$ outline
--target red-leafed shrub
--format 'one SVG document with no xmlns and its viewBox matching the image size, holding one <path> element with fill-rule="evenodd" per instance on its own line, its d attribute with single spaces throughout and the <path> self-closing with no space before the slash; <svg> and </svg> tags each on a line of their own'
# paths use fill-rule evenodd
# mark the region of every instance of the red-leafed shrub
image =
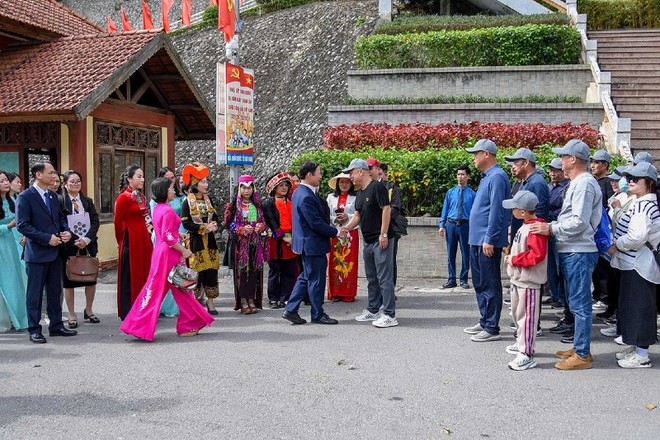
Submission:
<svg viewBox="0 0 660 440">
<path fill-rule="evenodd" d="M 359 150 L 369 147 L 379 147 L 385 149 L 403 149 L 411 151 L 418 151 L 430 148 L 450 148 L 483 138 L 491 139 L 501 148 L 512 148 L 527 147 L 531 149 L 543 144 L 563 145 L 572 138 L 580 139 L 592 147 L 596 146 L 599 139 L 598 131 L 586 124 L 576 125 L 569 123 L 558 125 L 534 124 L 512 124 L 471 122 L 466 124 L 443 124 L 435 125 L 415 123 L 398 125 L 361 123 L 327 128 L 324 134 L 324 148 L 335 150 Z"/>
</svg>

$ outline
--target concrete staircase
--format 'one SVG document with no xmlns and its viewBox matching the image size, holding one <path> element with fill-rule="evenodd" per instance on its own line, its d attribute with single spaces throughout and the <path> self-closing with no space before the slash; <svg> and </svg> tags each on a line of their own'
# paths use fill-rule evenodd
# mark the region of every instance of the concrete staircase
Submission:
<svg viewBox="0 0 660 440">
<path fill-rule="evenodd" d="M 598 63 L 602 71 L 611 71 L 611 96 L 619 117 L 631 118 L 631 147 L 634 152 L 649 151 L 657 161 L 660 160 L 660 29 L 637 29 L 627 30 L 588 31 L 589 39 L 597 40 Z"/>
</svg>

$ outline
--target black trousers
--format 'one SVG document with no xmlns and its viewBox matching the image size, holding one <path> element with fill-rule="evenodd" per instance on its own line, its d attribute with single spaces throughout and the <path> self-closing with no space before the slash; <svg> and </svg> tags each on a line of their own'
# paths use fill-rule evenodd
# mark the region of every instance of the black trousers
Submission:
<svg viewBox="0 0 660 440">
<path fill-rule="evenodd" d="M 270 302 L 284 302 L 288 301 L 296 280 L 295 275 L 297 262 L 297 258 L 289 259 L 275 259 L 269 260 L 268 287 L 268 296 Z"/>
<path fill-rule="evenodd" d="M 602 257 L 599 257 L 594 271 L 592 275 L 592 280 L 594 288 L 592 296 L 595 301 L 600 301 L 606 304 L 609 304 L 608 290 L 610 267 L 610 263 Z"/>
</svg>

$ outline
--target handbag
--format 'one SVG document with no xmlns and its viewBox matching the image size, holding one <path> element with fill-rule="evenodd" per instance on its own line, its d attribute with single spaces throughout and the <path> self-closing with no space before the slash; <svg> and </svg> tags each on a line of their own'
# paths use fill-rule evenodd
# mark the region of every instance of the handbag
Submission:
<svg viewBox="0 0 660 440">
<path fill-rule="evenodd" d="M 80 249 L 77 254 L 68 258 L 66 265 L 66 276 L 70 281 L 79 282 L 96 282 L 98 276 L 100 264 L 98 258 L 88 255 L 80 255 Z"/>
<path fill-rule="evenodd" d="M 171 270 L 168 275 L 167 280 L 173 285 L 178 288 L 182 290 L 194 290 L 197 283 L 198 276 L 198 272 L 182 264 L 176 264 Z"/>
</svg>

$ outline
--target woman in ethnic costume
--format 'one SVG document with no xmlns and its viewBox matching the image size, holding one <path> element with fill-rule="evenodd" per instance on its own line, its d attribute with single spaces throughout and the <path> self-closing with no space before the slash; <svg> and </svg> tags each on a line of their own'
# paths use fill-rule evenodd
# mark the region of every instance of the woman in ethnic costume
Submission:
<svg viewBox="0 0 660 440">
<path fill-rule="evenodd" d="M 156 241 L 150 263 L 150 270 L 146 282 L 133 306 L 120 327 L 123 332 L 148 341 L 153 341 L 163 300 L 167 292 L 171 291 L 179 309 L 179 314 L 177 319 L 176 330 L 179 336 L 196 336 L 200 329 L 212 323 L 214 319 L 194 297 L 192 293 L 183 291 L 171 284 L 167 279 L 172 268 L 186 258 L 192 256 L 192 252 L 183 246 L 180 242 L 179 230 L 181 223 L 181 219 L 168 203 L 175 197 L 174 182 L 169 179 L 162 177 L 155 179 L 151 186 L 153 197 L 157 203 L 153 211 L 153 224 Z"/>
<path fill-rule="evenodd" d="M 183 195 L 179 184 L 179 180 L 172 169 L 168 167 L 163 167 L 157 172 L 157 177 L 163 177 L 167 178 L 174 183 L 174 187 L 175 195 L 172 201 L 168 202 L 178 216 L 181 217 L 182 211 L 182 206 L 185 200 L 185 196 Z M 169 317 L 174 317 L 178 315 L 178 308 L 174 300 L 171 292 L 168 292 L 162 304 L 160 314 Z M 156 205 L 156 201 L 152 198 L 149 203 L 151 212 L 152 212 Z M 186 232 L 182 225 L 179 232 L 183 234 L 187 233 Z M 155 241 L 155 235 L 152 235 L 152 241 Z"/>
<path fill-rule="evenodd" d="M 144 184 L 144 174 L 139 165 L 128 165 L 121 177 L 120 192 L 115 204 L 114 217 L 115 234 L 119 249 L 118 260 L 117 292 L 118 316 L 123 320 L 131 308 L 147 279 L 153 247 L 150 234 L 151 220 L 147 200 L 142 191 Z"/>
<path fill-rule="evenodd" d="M 84 195 L 81 190 L 82 184 L 82 175 L 74 170 L 68 170 L 63 174 L 64 183 L 63 192 L 60 196 L 60 205 L 66 215 L 88 214 L 90 222 L 90 227 L 84 237 L 79 237 L 76 241 L 72 240 L 64 245 L 60 254 L 62 261 L 62 280 L 65 301 L 68 311 L 68 329 L 74 329 L 78 327 L 78 319 L 75 309 L 75 287 L 84 287 L 86 301 L 83 314 L 83 318 L 91 323 L 98 324 L 100 320 L 93 311 L 93 304 L 96 293 L 97 280 L 82 282 L 69 280 L 66 273 L 66 263 L 69 257 L 79 254 L 95 257 L 98 252 L 98 243 L 97 236 L 100 225 L 99 217 L 92 199 Z"/>
<path fill-rule="evenodd" d="M 263 266 L 268 257 L 268 251 L 265 233 L 267 229 L 260 201 L 257 193 L 254 189 L 254 177 L 247 175 L 241 175 L 239 179 L 236 198 L 228 204 L 225 211 L 224 220 L 232 239 L 232 248 L 226 251 L 233 252 L 233 271 L 235 302 L 234 310 L 239 310 L 243 314 L 251 314 L 256 313 L 258 309 L 262 309 L 263 281 Z"/>
<path fill-rule="evenodd" d="M 182 225 L 189 233 L 189 249 L 193 252 L 193 256 L 188 259 L 189 267 L 199 273 L 195 295 L 199 301 L 206 294 L 207 310 L 213 315 L 218 315 L 213 300 L 219 296 L 218 283 L 218 271 L 220 263 L 218 248 L 214 234 L 219 230 L 218 217 L 216 210 L 208 194 L 209 185 L 207 178 L 210 170 L 202 164 L 196 162 L 191 164 L 187 164 L 183 169 L 182 175 L 188 195 L 182 206 Z"/>
<path fill-rule="evenodd" d="M 270 229 L 268 241 L 269 247 L 269 261 L 268 290 L 269 304 L 271 309 L 283 308 L 288 300 L 296 280 L 295 275 L 297 263 L 297 256 L 291 248 L 292 216 L 292 203 L 290 199 L 292 187 L 288 172 L 282 172 L 271 178 L 266 186 L 268 197 L 264 200 L 263 207 L 265 221 Z"/>
<path fill-rule="evenodd" d="M 15 204 L 10 195 L 10 184 L 7 173 L 0 171 L 0 258 L 2 258 L 2 265 L 0 265 L 0 332 L 6 332 L 13 328 L 17 330 L 22 330 L 28 327 L 26 303 L 26 272 L 21 265 L 14 238 L 13 231 L 16 227 Z"/>
<path fill-rule="evenodd" d="M 328 299 L 334 302 L 342 301 L 351 302 L 355 300 L 357 288 L 359 246 L 359 236 L 357 228 L 349 231 L 347 239 L 332 238 L 328 269 Z M 327 196 L 327 202 L 330 209 L 331 222 L 340 227 L 352 219 L 355 213 L 355 190 L 348 174 L 342 173 L 330 179 L 329 186 L 334 191 Z"/>
<path fill-rule="evenodd" d="M 18 174 L 9 172 L 7 175 L 7 177 L 10 183 L 10 190 L 9 194 L 15 204 L 18 195 L 23 189 L 22 179 Z M 12 228 L 12 231 L 17 244 L 17 249 L 21 265 L 25 270 L 25 263 L 22 258 L 25 239 L 23 235 L 19 233 L 17 228 Z"/>
</svg>

